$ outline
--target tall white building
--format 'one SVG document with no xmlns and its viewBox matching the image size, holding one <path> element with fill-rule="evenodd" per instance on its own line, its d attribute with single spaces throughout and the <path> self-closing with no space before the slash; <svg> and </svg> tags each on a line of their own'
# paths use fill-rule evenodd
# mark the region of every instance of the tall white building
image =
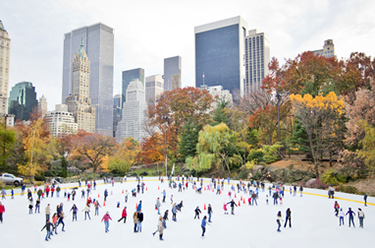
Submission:
<svg viewBox="0 0 375 248">
<path fill-rule="evenodd" d="M 254 30 L 249 30 L 248 35 L 245 40 L 245 66 L 246 78 L 244 90 L 245 90 L 245 95 L 248 95 L 249 93 L 258 91 L 262 85 L 262 82 L 269 72 L 268 65 L 270 61 L 270 47 L 269 42 L 264 33 L 257 33 L 257 29 L 252 29 Z"/>
<path fill-rule="evenodd" d="M 80 49 L 75 55 L 73 60 L 72 79 L 72 93 L 67 97 L 65 101 L 68 106 L 68 111 L 73 113 L 74 117 L 79 129 L 85 130 L 90 133 L 95 133 L 95 108 L 92 107 L 91 102 L 91 98 L 89 97 L 90 89 L 90 61 L 83 47 L 83 42 Z"/>
<path fill-rule="evenodd" d="M 122 119 L 118 124 L 116 134 L 116 140 L 121 144 L 126 137 L 133 137 L 136 141 L 141 141 L 142 139 L 147 137 L 147 133 L 144 131 L 145 111 L 147 109 L 147 105 L 145 99 L 145 91 L 142 82 L 136 79 L 136 80 L 131 81 L 126 91 L 126 101 L 123 106 Z"/>
<path fill-rule="evenodd" d="M 324 45 L 322 49 L 313 51 L 315 55 L 318 55 L 326 57 L 335 57 L 335 51 L 333 41 L 332 39 L 329 39 L 324 41 Z"/>
<path fill-rule="evenodd" d="M 46 120 L 49 125 L 49 129 L 53 138 L 61 136 L 63 136 L 71 134 L 75 134 L 77 131 L 77 123 L 75 123 L 75 119 L 73 113 L 69 112 L 68 111 L 68 106 L 64 104 L 59 104 L 55 106 L 55 110 L 53 111 L 47 112 L 46 116 Z"/>
<path fill-rule="evenodd" d="M 41 115 L 41 118 L 44 118 L 46 115 L 48 109 L 47 108 L 47 101 L 43 94 L 41 98 L 39 98 L 38 106 L 38 110 Z"/>
<path fill-rule="evenodd" d="M 164 91 L 164 82 L 163 75 L 159 74 L 161 75 L 157 75 L 146 77 L 145 92 L 145 99 L 147 103 L 156 101 L 158 96 L 162 94 Z"/>
<path fill-rule="evenodd" d="M 9 38 L 8 33 L 5 29 L 3 24 L 1 20 L 0 21 L 0 115 L 8 114 L 8 103 L 9 71 L 10 51 L 11 41 Z"/>
</svg>

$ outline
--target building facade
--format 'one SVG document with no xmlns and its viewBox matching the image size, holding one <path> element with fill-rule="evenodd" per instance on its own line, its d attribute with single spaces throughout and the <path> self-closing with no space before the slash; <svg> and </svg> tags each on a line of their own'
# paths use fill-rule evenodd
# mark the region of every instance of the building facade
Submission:
<svg viewBox="0 0 375 248">
<path fill-rule="evenodd" d="M 233 97 L 229 90 L 224 90 L 222 86 L 214 86 L 208 87 L 207 85 L 203 85 L 199 88 L 202 90 L 207 90 L 208 92 L 214 99 L 213 103 L 211 105 L 211 110 L 213 110 L 217 107 L 219 102 L 222 101 L 226 101 L 230 105 L 234 104 L 233 103 Z"/>
<path fill-rule="evenodd" d="M 210 86 L 214 86 L 221 85 L 225 89 L 229 90 L 235 99 L 239 100 L 239 97 L 244 95 L 245 69 L 244 64 L 245 44 L 245 40 L 247 29 L 247 23 L 239 16 L 236 17 L 196 27 L 195 28 L 195 83 L 197 88 L 204 84 Z"/>
<path fill-rule="evenodd" d="M 72 73 L 73 60 L 75 52 L 79 50 L 82 39 L 83 40 L 85 51 L 91 61 L 90 68 L 90 95 L 92 106 L 96 109 L 95 120 L 95 131 L 102 134 L 113 135 L 113 81 L 114 59 L 114 30 L 111 28 L 101 23 L 99 23 L 94 25 L 77 29 L 65 34 L 64 39 L 63 68 L 62 98 L 62 102 L 65 102 L 66 97 L 73 92 L 72 85 L 73 82 Z"/>
<path fill-rule="evenodd" d="M 9 79 L 9 71 L 10 55 L 10 51 L 11 41 L 7 32 L 1 20 L 0 21 L 0 115 L 3 115 L 8 113 L 8 101 Z"/>
<path fill-rule="evenodd" d="M 114 96 L 113 103 L 113 137 L 115 137 L 115 134 L 117 129 L 118 123 L 121 119 L 122 111 L 121 107 L 122 105 L 122 94 L 117 94 Z"/>
<path fill-rule="evenodd" d="M 43 94 L 42 97 L 39 98 L 38 106 L 38 110 L 41 116 L 41 118 L 44 118 L 45 117 L 48 110 L 47 101 Z"/>
<path fill-rule="evenodd" d="M 75 55 L 73 60 L 72 77 L 72 93 L 66 98 L 65 102 L 68 107 L 68 112 L 73 113 L 78 130 L 82 129 L 90 133 L 95 133 L 95 108 L 91 105 L 90 92 L 90 61 L 84 49 L 83 41 L 79 50 Z"/>
<path fill-rule="evenodd" d="M 31 82 L 24 81 L 16 84 L 12 88 L 10 92 L 8 107 L 9 105 L 8 112 L 14 115 L 16 120 L 20 119 L 22 121 L 28 121 L 32 112 L 38 107 L 37 95 L 35 89 L 35 88 Z"/>
<path fill-rule="evenodd" d="M 53 138 L 58 137 L 62 137 L 70 134 L 74 134 L 77 133 L 77 124 L 74 117 L 73 113 L 69 112 L 68 111 L 68 106 L 64 104 L 59 104 L 55 106 L 55 110 L 53 111 L 47 112 L 46 117 L 46 122 L 47 122 L 49 126 L 49 130 Z"/>
<path fill-rule="evenodd" d="M 313 51 L 315 55 L 318 55 L 326 57 L 335 57 L 335 51 L 333 41 L 332 39 L 329 39 L 324 41 L 324 45 L 322 49 Z"/>
<path fill-rule="evenodd" d="M 122 72 L 122 101 L 121 108 L 123 108 L 123 105 L 126 101 L 126 92 L 129 85 L 131 81 L 136 79 L 142 82 L 143 86 L 145 82 L 145 70 L 142 68 L 135 68 L 137 69 L 127 70 Z"/>
<path fill-rule="evenodd" d="M 269 71 L 268 65 L 270 62 L 270 47 L 269 42 L 264 33 L 257 33 L 257 29 L 249 30 L 248 35 L 245 40 L 245 65 L 246 79 L 244 89 L 246 96 L 252 92 L 259 91 L 262 84 L 263 79 L 268 75 Z"/>
<path fill-rule="evenodd" d="M 138 141 L 142 141 L 143 138 L 147 137 L 147 133 L 144 131 L 145 111 L 147 107 L 145 99 L 145 94 L 144 87 L 141 81 L 137 80 L 132 80 L 129 85 L 126 92 L 127 97 L 123 107 L 122 114 L 122 119 L 119 123 L 117 127 L 116 136 L 116 140 L 121 144 L 126 137 L 132 137 Z"/>
<path fill-rule="evenodd" d="M 181 88 L 182 85 L 181 80 L 181 57 L 179 56 L 174 56 L 176 57 L 165 58 L 164 61 L 164 89 L 165 91 L 172 90 L 179 88 Z"/>
<path fill-rule="evenodd" d="M 150 76 L 146 78 L 145 91 L 145 99 L 147 103 L 151 103 L 151 102 L 155 103 L 157 99 L 157 97 L 163 93 L 165 88 L 164 85 L 163 75 L 153 75 L 155 76 Z"/>
</svg>

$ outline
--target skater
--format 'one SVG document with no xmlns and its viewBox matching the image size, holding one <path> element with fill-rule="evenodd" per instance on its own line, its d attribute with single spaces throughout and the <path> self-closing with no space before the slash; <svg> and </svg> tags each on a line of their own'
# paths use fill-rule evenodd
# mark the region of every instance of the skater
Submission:
<svg viewBox="0 0 375 248">
<path fill-rule="evenodd" d="M 52 222 L 55 232 L 55 234 L 59 234 L 57 232 L 58 218 L 57 213 L 54 213 L 52 217 Z"/>
<path fill-rule="evenodd" d="M 5 189 L 2 189 L 1 195 L 2 193 L 2 199 L 6 199 L 5 195 L 6 197 L 6 193 Z"/>
<path fill-rule="evenodd" d="M 124 205 L 124 209 L 123 209 L 121 217 L 118 221 L 119 223 L 123 218 L 124 220 L 124 225 L 126 223 L 127 211 L 126 212 L 127 207 L 125 206 Z"/>
<path fill-rule="evenodd" d="M 365 217 L 365 216 L 362 210 L 360 209 L 362 208 L 358 208 L 358 212 L 359 226 L 361 228 L 363 228 L 363 221 Z"/>
<path fill-rule="evenodd" d="M 211 223 L 211 218 L 213 213 L 212 209 L 211 204 L 208 204 L 208 209 L 207 207 L 208 215 L 209 215 L 208 222 Z"/>
<path fill-rule="evenodd" d="M 138 232 L 137 229 L 138 220 L 137 216 L 137 212 L 134 212 L 133 216 L 134 228 L 134 232 Z"/>
<path fill-rule="evenodd" d="M 223 211 L 224 209 L 224 214 L 228 214 L 227 204 L 225 203 L 224 202 Z"/>
<path fill-rule="evenodd" d="M 138 223 L 137 224 L 137 228 L 138 232 L 142 232 L 142 224 L 144 219 L 144 215 L 140 209 L 137 214 Z"/>
<path fill-rule="evenodd" d="M 207 219 L 207 216 L 204 216 L 202 220 L 201 226 L 202 230 L 202 236 L 203 238 L 206 230 Z"/>
<path fill-rule="evenodd" d="M 340 207 L 337 201 L 335 201 L 334 205 L 335 215 L 337 218 L 339 211 Z"/>
<path fill-rule="evenodd" d="M 231 210 L 231 214 L 234 215 L 234 207 L 237 207 L 237 205 L 234 201 L 234 199 L 231 200 L 231 201 L 226 204 L 230 204 Z"/>
<path fill-rule="evenodd" d="M 109 220 L 112 220 L 110 216 L 108 210 L 105 215 L 103 217 L 101 221 L 102 223 L 104 220 L 105 227 L 105 231 L 106 233 L 109 232 Z"/>
<path fill-rule="evenodd" d="M 171 204 L 173 204 L 173 195 L 171 195 L 170 200 L 171 200 Z"/>
<path fill-rule="evenodd" d="M 37 210 L 39 214 L 40 212 L 40 200 L 41 199 L 37 198 L 35 206 L 35 213 L 37 213 Z"/>
<path fill-rule="evenodd" d="M 339 215 L 339 226 L 341 226 L 341 222 L 343 226 L 344 224 L 344 217 L 345 215 L 342 209 L 343 208 L 340 208 Z"/>
<path fill-rule="evenodd" d="M 291 229 L 291 211 L 289 207 L 286 211 L 286 217 L 284 227 L 285 229 L 289 220 L 289 226 Z"/>
<path fill-rule="evenodd" d="M 199 219 L 200 219 L 199 216 L 200 212 L 201 214 L 201 209 L 200 211 L 199 206 L 197 206 L 197 208 L 193 211 L 195 211 L 195 215 L 194 218 L 195 220 L 197 216 L 198 218 Z"/>
<path fill-rule="evenodd" d="M 165 225 L 165 221 L 163 220 L 161 216 L 159 218 L 158 224 L 159 240 L 163 241 L 163 232 L 166 227 Z M 155 234 L 154 232 L 153 235 Z"/>
<path fill-rule="evenodd" d="M 136 210 L 137 212 L 142 210 L 142 200 L 140 200 Z"/>
<path fill-rule="evenodd" d="M 105 189 L 104 194 L 104 200 L 105 202 L 108 196 L 108 192 L 107 189 Z"/>
<path fill-rule="evenodd" d="M 183 205 L 183 201 L 180 202 L 180 203 L 176 205 L 176 209 L 181 212 Z"/>
<path fill-rule="evenodd" d="M 277 215 L 277 221 L 276 219 L 278 226 L 278 227 L 277 231 L 280 232 L 281 232 L 280 227 L 281 227 L 282 217 L 281 211 L 279 211 Z"/>
<path fill-rule="evenodd" d="M 29 208 L 28 206 L 29 210 L 29 214 L 32 214 L 33 212 L 33 206 L 34 208 L 33 204 L 33 200 L 34 199 L 30 198 L 29 203 Z"/>
<path fill-rule="evenodd" d="M 76 205 L 74 203 L 72 207 L 70 210 L 71 211 L 73 211 L 72 217 L 72 221 L 76 220 L 77 222 L 77 215 L 78 209 Z"/>
<path fill-rule="evenodd" d="M 346 215 L 350 214 L 349 215 L 349 227 L 351 227 L 351 222 L 353 225 L 354 228 L 355 226 L 354 222 L 354 218 L 355 214 L 354 211 L 352 211 L 351 207 L 349 207 L 347 212 Z"/>
<path fill-rule="evenodd" d="M 2 205 L 1 201 L 0 203 L 0 220 L 2 224 L 3 222 L 3 213 L 5 212 L 5 208 L 4 205 Z"/>
<path fill-rule="evenodd" d="M 64 212 L 62 212 L 61 211 L 60 216 L 58 220 L 58 225 L 62 224 L 62 232 L 65 232 L 65 228 L 64 217 Z"/>
<path fill-rule="evenodd" d="M 46 221 L 50 219 L 50 214 L 51 208 L 50 210 L 50 205 L 49 203 L 45 209 L 46 219 Z"/>
<path fill-rule="evenodd" d="M 266 195 L 266 205 L 268 205 L 268 195 Z"/>
<path fill-rule="evenodd" d="M 165 203 L 166 193 L 165 189 L 164 191 L 163 189 L 162 196 L 163 194 L 163 198 L 162 202 Z"/>
<path fill-rule="evenodd" d="M 41 230 L 42 231 L 46 228 L 47 233 L 45 239 L 45 241 L 49 241 L 51 234 L 51 229 L 52 227 L 52 232 L 54 228 L 52 222 L 51 224 L 49 220 L 47 220 L 45 225 L 44 226 Z"/>
<path fill-rule="evenodd" d="M 155 207 L 158 212 L 158 215 L 160 215 L 160 210 L 161 204 L 158 196 L 155 206 Z"/>
<path fill-rule="evenodd" d="M 303 189 L 302 184 L 299 189 L 300 191 L 300 197 L 304 196 L 303 195 Z"/>
<path fill-rule="evenodd" d="M 273 205 L 278 205 L 278 202 L 279 196 L 277 191 L 276 190 L 273 194 L 273 196 L 272 196 L 274 200 Z"/>
<path fill-rule="evenodd" d="M 89 219 L 90 220 L 91 220 L 90 213 L 90 204 L 86 204 L 85 208 L 81 211 L 84 212 L 85 212 L 85 221 L 88 215 Z"/>
<path fill-rule="evenodd" d="M 367 198 L 369 194 L 370 193 L 366 193 L 364 196 L 364 206 L 367 206 Z"/>
<path fill-rule="evenodd" d="M 252 200 L 252 204 L 254 207 L 254 202 L 257 206 L 257 200 L 256 202 L 257 195 L 254 191 L 252 194 L 252 198 L 251 196 Z"/>
<path fill-rule="evenodd" d="M 94 206 L 95 211 L 94 216 L 100 215 L 99 214 L 99 207 L 101 207 L 101 204 L 100 206 L 99 201 L 95 201 Z"/>
<path fill-rule="evenodd" d="M 126 204 L 128 200 L 128 196 L 129 194 L 127 189 L 125 192 L 125 202 Z"/>
<path fill-rule="evenodd" d="M 176 203 L 174 203 L 172 209 L 172 220 L 176 222 L 177 220 L 176 216 L 177 212 Z"/>
<path fill-rule="evenodd" d="M 164 214 L 163 219 L 164 228 L 167 228 L 166 223 L 167 220 L 169 220 L 168 217 L 169 210 L 167 209 Z"/>
</svg>

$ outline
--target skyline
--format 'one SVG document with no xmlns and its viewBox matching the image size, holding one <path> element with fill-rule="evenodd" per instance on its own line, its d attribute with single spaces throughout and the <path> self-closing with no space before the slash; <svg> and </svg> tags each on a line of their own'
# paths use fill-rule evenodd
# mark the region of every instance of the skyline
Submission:
<svg viewBox="0 0 375 248">
<path fill-rule="evenodd" d="M 165 1 L 141 1 L 134 3 L 119 2 L 110 0 L 104 5 L 99 1 L 80 0 L 27 1 L 15 0 L 10 2 L 3 2 L 0 12 L 0 17 L 11 40 L 9 89 L 21 81 L 31 81 L 36 88 L 38 98 L 43 95 L 47 98 L 48 110 L 52 110 L 61 102 L 63 62 L 63 48 L 64 34 L 81 27 L 93 25 L 100 22 L 114 29 L 115 54 L 113 95 L 121 93 L 122 71 L 138 68 L 144 68 L 146 77 L 163 73 L 163 59 L 180 55 L 182 59 L 182 86 L 195 86 L 194 37 L 194 27 L 237 16 L 241 16 L 248 24 L 248 30 L 255 29 L 266 34 L 270 42 L 271 58 L 276 57 L 282 65 L 285 59 L 294 58 L 303 51 L 322 49 L 325 40 L 333 39 L 336 54 L 338 59 L 349 57 L 351 52 L 362 52 L 373 57 L 375 52 L 372 42 L 375 38 L 375 20 L 371 20 L 371 11 L 375 6 L 375 2 L 367 1 L 301 1 L 297 3 L 293 1 L 230 1 L 196 1 L 183 2 Z"/>
</svg>

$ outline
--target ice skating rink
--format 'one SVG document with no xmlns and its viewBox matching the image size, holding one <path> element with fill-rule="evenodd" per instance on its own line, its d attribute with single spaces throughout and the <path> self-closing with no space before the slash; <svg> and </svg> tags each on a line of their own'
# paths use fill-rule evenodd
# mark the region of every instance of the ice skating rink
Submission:
<svg viewBox="0 0 375 248">
<path fill-rule="evenodd" d="M 131 191 L 137 184 L 134 178 L 128 178 L 128 181 L 123 183 L 117 182 L 113 188 L 111 184 L 103 184 L 102 180 L 98 181 L 97 189 L 89 196 L 98 200 L 102 206 L 99 211 L 99 216 L 94 216 L 94 206 L 91 207 L 91 220 L 84 220 L 84 215 L 82 211 L 85 205 L 86 198 L 81 198 L 81 188 L 77 190 L 76 201 L 68 201 L 63 196 L 64 188 L 78 187 L 78 183 L 61 185 L 60 198 L 54 197 L 41 200 L 41 214 L 29 214 L 27 195 L 20 196 L 16 190 L 15 200 L 8 195 L 6 200 L 1 200 L 6 210 L 3 216 L 4 222 L 0 226 L 0 243 L 3 248 L 40 247 L 64 248 L 69 247 L 140 247 L 172 247 L 177 248 L 190 247 L 235 247 L 286 247 L 290 248 L 315 247 L 372 247 L 372 238 L 375 232 L 375 198 L 368 197 L 368 206 L 364 207 L 363 196 L 353 195 L 336 192 L 334 200 L 328 198 L 326 191 L 304 188 L 303 197 L 298 193 L 294 196 L 286 192 L 283 201 L 283 205 L 273 205 L 273 200 L 269 196 L 269 205 L 266 205 L 266 196 L 269 190 L 259 191 L 258 206 L 249 206 L 247 200 L 249 196 L 243 193 L 232 193 L 232 198 L 238 203 L 242 197 L 246 199 L 245 204 L 241 200 L 241 206 L 235 207 L 235 215 L 224 215 L 223 204 L 232 200 L 228 195 L 229 187 L 226 180 L 221 196 L 210 190 L 203 190 L 201 194 L 197 194 L 189 182 L 189 188 L 181 193 L 177 189 L 169 189 L 167 182 L 162 183 L 156 178 L 144 178 L 147 190 L 133 198 L 129 193 L 129 201 L 125 204 L 123 190 Z M 53 235 L 50 241 L 45 241 L 46 230 L 41 230 L 45 223 L 45 208 L 48 202 L 51 206 L 51 217 L 56 211 L 56 205 L 64 203 L 65 223 L 65 232 L 61 232 L 61 226 L 58 227 L 58 235 Z M 339 220 L 334 214 L 334 203 L 336 199 L 346 214 L 348 207 L 352 207 L 356 214 L 359 207 L 365 212 L 364 229 L 358 227 L 358 217 L 355 215 L 355 227 L 348 228 L 348 216 L 345 217 L 345 226 L 339 226 Z M 166 203 L 162 203 L 161 210 L 162 215 L 168 208 L 170 213 L 167 227 L 164 231 L 164 241 L 159 241 L 158 234 L 152 235 L 156 228 L 158 221 L 158 217 L 155 205 L 157 197 L 162 198 L 163 189 L 167 190 Z M 205 239 L 201 238 L 201 220 L 194 220 L 194 210 L 198 205 L 202 211 L 201 218 L 208 214 L 203 205 L 211 204 L 213 209 L 212 224 L 206 227 Z M 135 210 L 136 205 L 141 199 L 144 219 L 142 232 L 134 233 L 132 216 Z M 282 228 L 281 232 L 277 232 L 276 214 L 280 210 L 285 221 L 285 212 L 288 207 L 292 210 L 292 228 Z M 184 204 L 182 211 L 177 213 L 177 222 L 172 221 L 170 198 L 171 194 L 176 204 L 183 200 Z M 109 232 L 105 233 L 104 224 L 100 221 L 107 210 L 111 217 Z M 128 210 L 127 224 L 118 223 L 124 204 Z M 72 222 L 72 213 L 69 211 L 74 202 L 79 210 L 77 222 Z M 103 205 L 105 188 L 110 192 L 104 207 Z M 204 179 L 204 187 L 209 184 L 209 179 Z M 37 195 L 33 193 L 34 203 Z M 117 202 L 120 202 L 120 208 L 117 208 Z M 236 184 L 237 180 L 230 182 Z"/>
</svg>

